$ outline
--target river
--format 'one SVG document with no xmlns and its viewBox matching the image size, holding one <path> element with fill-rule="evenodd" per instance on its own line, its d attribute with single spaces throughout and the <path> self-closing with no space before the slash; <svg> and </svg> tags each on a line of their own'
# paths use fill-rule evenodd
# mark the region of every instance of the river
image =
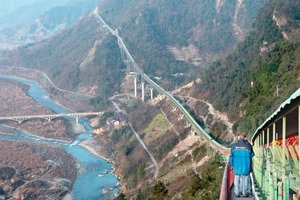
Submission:
<svg viewBox="0 0 300 200">
<path fill-rule="evenodd" d="M 61 145 L 68 153 L 74 157 L 84 170 L 78 174 L 76 181 L 73 186 L 72 194 L 73 200 L 81 200 L 86 199 L 91 200 L 95 199 L 100 200 L 113 199 L 119 188 L 118 184 L 119 180 L 117 178 L 112 172 L 112 164 L 95 155 L 82 146 L 78 145 L 79 142 L 86 140 L 93 140 L 92 133 L 92 129 L 88 121 L 84 119 L 80 119 L 79 122 L 85 128 L 85 132 L 80 133 L 72 144 L 65 143 L 60 141 L 39 139 L 41 138 L 28 135 L 15 129 L 10 129 L 18 134 L 16 136 L 12 136 L 1 134 L 0 137 L 5 139 L 21 141 L 26 141 L 31 140 L 49 143 L 55 145 Z M 0 78 L 8 79 L 22 83 L 31 86 L 27 93 L 37 101 L 57 113 L 70 113 L 71 111 L 60 105 L 49 97 L 46 92 L 42 89 L 37 82 L 17 77 L 8 76 L 0 73 Z"/>
</svg>

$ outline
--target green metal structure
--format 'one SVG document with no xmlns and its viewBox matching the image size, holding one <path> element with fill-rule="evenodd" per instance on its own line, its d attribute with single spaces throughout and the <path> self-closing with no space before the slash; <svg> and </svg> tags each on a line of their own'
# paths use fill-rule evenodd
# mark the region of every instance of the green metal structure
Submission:
<svg viewBox="0 0 300 200">
<path fill-rule="evenodd" d="M 300 185 L 300 163 L 299 159 L 300 153 L 300 147 L 299 143 L 300 133 L 300 88 L 283 103 L 280 106 L 255 132 L 252 138 L 253 149 L 256 155 L 253 159 L 253 170 L 255 181 L 256 191 L 260 199 L 277 200 L 299 199 Z"/>
</svg>

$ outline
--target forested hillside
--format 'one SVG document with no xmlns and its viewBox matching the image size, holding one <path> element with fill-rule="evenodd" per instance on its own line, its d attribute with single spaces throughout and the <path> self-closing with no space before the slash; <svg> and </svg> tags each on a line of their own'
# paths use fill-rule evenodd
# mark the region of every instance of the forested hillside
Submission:
<svg viewBox="0 0 300 200">
<path fill-rule="evenodd" d="M 264 6 L 265 1 L 257 0 L 232 2 L 234 1 L 193 1 L 185 2 L 178 0 L 150 1 L 146 2 L 136 1 L 115 0 L 105 1 L 99 6 L 99 12 L 106 22 L 118 31 L 136 61 L 150 77 L 158 77 L 157 82 L 167 90 L 171 90 L 201 76 L 201 80 L 194 89 L 193 96 L 199 99 L 205 99 L 214 104 L 217 109 L 228 113 L 230 120 L 235 123 L 235 131 L 244 130 L 250 133 L 263 121 L 270 112 L 299 86 L 299 10 L 299 2 L 292 0 L 271 0 Z M 102 108 L 106 107 L 108 98 L 120 90 L 120 86 L 125 75 L 125 66 L 121 59 L 116 39 L 106 30 L 95 16 L 89 15 L 80 20 L 75 26 L 56 36 L 37 44 L 31 44 L 13 51 L 3 53 L 2 64 L 22 66 L 42 70 L 60 87 L 69 90 L 94 95 L 95 99 L 90 102 Z"/>
<path fill-rule="evenodd" d="M 195 87 L 194 95 L 198 96 L 206 94 L 206 98 L 216 106 L 220 110 L 227 112 L 232 121 L 236 121 L 235 126 L 235 130 L 243 130 L 247 132 L 251 135 L 254 131 L 266 118 L 276 108 L 290 95 L 300 86 L 300 2 L 292 0 L 273 0 L 268 2 L 257 17 L 253 30 L 247 36 L 229 56 L 216 62 L 207 70 L 202 75 L 202 83 Z"/>
<path fill-rule="evenodd" d="M 120 33 L 133 57 L 149 76 L 161 77 L 159 84 L 169 90 L 178 87 L 195 78 L 200 67 L 204 67 L 218 56 L 226 53 L 241 39 L 250 28 L 255 16 L 259 9 L 265 2 L 261 0 L 243 1 L 242 5 L 232 1 L 225 1 L 221 3 L 210 1 L 190 1 L 170 0 L 145 2 L 136 0 L 132 1 L 115 0 L 113 1 L 104 1 L 99 7 L 99 12 L 106 21 Z M 103 48 L 102 41 L 107 41 L 106 32 L 95 34 L 95 30 L 102 28 L 101 24 L 95 25 L 97 19 L 92 16 L 87 16 L 71 29 L 62 34 L 40 44 L 27 46 L 11 53 L 14 58 L 8 58 L 5 63 L 46 70 L 51 78 L 63 88 L 79 91 L 81 84 L 88 85 L 89 80 L 84 79 L 78 72 L 78 78 L 66 81 L 65 76 L 58 75 L 57 71 L 69 71 L 74 74 L 79 66 L 84 60 L 84 56 L 93 48 Z M 92 73 L 91 80 L 102 79 L 98 73 Z M 114 51 L 115 60 L 119 60 L 119 51 Z M 107 55 L 100 55 L 96 53 L 92 56 L 105 58 Z M 83 41 L 83 46 L 78 45 L 76 49 L 73 44 L 78 44 Z M 98 68 L 102 70 L 107 67 L 101 64 Z M 96 92 L 101 96 L 101 90 Z M 76 33 L 79 29 L 84 31 Z M 89 44 L 93 41 L 94 45 Z M 65 60 L 72 61 L 67 63 Z M 81 38 L 85 38 L 86 42 Z"/>
<path fill-rule="evenodd" d="M 69 90 L 75 90 L 81 93 L 93 95 L 96 99 L 91 102 L 98 103 L 101 109 L 106 106 L 107 99 L 115 92 L 119 90 L 123 78 L 125 74 L 122 70 L 124 67 L 117 44 L 116 38 L 104 32 L 104 28 L 98 24 L 95 18 L 93 21 L 86 18 L 74 27 L 66 31 L 58 36 L 34 45 L 28 45 L 24 48 L 20 48 L 16 55 L 12 52 L 10 59 L 16 61 L 18 66 L 22 66 L 38 69 L 47 73 L 55 82 L 59 87 Z M 97 40 L 98 35 L 106 36 L 105 40 Z M 42 47 L 47 46 L 47 48 Z"/>
<path fill-rule="evenodd" d="M 259 9 L 263 5 L 265 1 L 258 0 L 252 1 L 244 1 L 240 4 L 234 1 L 201 1 L 193 0 L 188 2 L 180 0 L 148 1 L 131 1 L 120 0 L 116 1 L 105 1 L 100 7 L 100 13 L 104 18 L 112 27 L 117 28 L 119 33 L 124 39 L 134 57 L 147 74 L 160 77 L 165 81 L 160 83 L 167 89 L 171 89 L 195 78 L 195 73 L 200 67 L 204 67 L 218 56 L 222 55 L 230 50 L 244 35 L 251 27 L 251 25 Z M 184 76 L 176 76 L 176 74 L 183 72 Z"/>
</svg>

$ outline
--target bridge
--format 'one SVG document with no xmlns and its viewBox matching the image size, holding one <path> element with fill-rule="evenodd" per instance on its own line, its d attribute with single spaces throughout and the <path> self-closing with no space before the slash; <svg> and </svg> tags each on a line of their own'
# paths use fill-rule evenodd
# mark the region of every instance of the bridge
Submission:
<svg viewBox="0 0 300 200">
<path fill-rule="evenodd" d="M 253 160 L 253 174 L 251 174 L 253 185 L 253 197 L 246 199 L 258 199 L 283 200 L 295 198 L 300 199 L 300 147 L 299 143 L 300 133 L 300 89 L 298 89 L 288 100 L 281 105 L 276 112 L 272 115 L 257 129 L 252 138 L 253 149 L 256 155 Z M 188 122 L 194 132 L 207 141 L 211 148 L 227 157 L 230 153 L 230 148 L 223 146 L 213 139 L 194 119 L 189 113 L 175 98 L 171 93 L 166 91 L 152 80 L 145 74 L 134 60 L 118 33 L 107 24 L 98 13 L 98 8 L 94 12 L 95 16 L 99 19 L 105 28 L 106 28 L 117 38 L 122 57 L 128 69 L 132 68 L 134 76 L 135 96 L 137 98 L 137 77 L 140 76 L 142 84 L 142 101 L 144 101 L 144 90 L 145 82 L 149 84 L 151 88 L 151 100 L 153 97 L 153 88 L 161 95 L 165 95 L 173 104 L 176 110 L 177 108 Z M 220 200 L 235 199 L 231 194 L 233 186 L 233 179 L 234 177 L 232 167 L 227 163 L 225 167 L 220 196 Z"/>
<path fill-rule="evenodd" d="M 173 103 L 174 107 L 178 108 L 189 123 L 194 132 L 195 132 L 209 143 L 213 149 L 222 153 L 223 154 L 227 155 L 230 153 L 230 149 L 220 144 L 212 138 L 209 134 L 204 131 L 190 114 L 181 104 L 171 93 L 166 91 L 161 87 L 154 81 L 145 74 L 135 61 L 129 52 L 126 46 L 121 38 L 118 34 L 118 32 L 112 29 L 102 18 L 98 13 L 98 9 L 97 8 L 94 12 L 94 13 L 100 20 L 104 27 L 106 27 L 111 33 L 113 35 L 117 38 L 120 50 L 121 50 L 121 54 L 124 58 L 128 68 L 132 68 L 133 69 L 135 74 L 137 74 L 141 77 L 142 85 L 142 101 L 144 101 L 144 86 L 146 81 L 150 86 L 151 88 L 151 97 L 153 97 L 153 89 L 155 89 L 160 95 L 164 95 Z M 136 94 L 136 76 L 134 80 L 135 90 L 135 96 Z"/>
<path fill-rule="evenodd" d="M 21 123 L 26 120 L 35 119 L 42 118 L 40 119 L 45 119 L 49 121 L 50 121 L 55 118 L 62 117 L 70 117 L 75 118 L 76 123 L 78 123 L 80 117 L 93 116 L 102 116 L 103 114 L 103 112 L 84 112 L 80 113 L 63 113 L 57 114 L 41 115 L 37 115 L 19 116 L 1 117 L 0 116 L 0 121 L 4 121 L 11 120 L 16 121 L 19 123 Z"/>
<path fill-rule="evenodd" d="M 37 18 L 36 23 L 40 29 L 40 30 L 44 32 L 45 35 L 51 35 L 52 34 L 51 31 L 48 30 L 40 21 L 40 19 L 38 19 Z"/>
</svg>

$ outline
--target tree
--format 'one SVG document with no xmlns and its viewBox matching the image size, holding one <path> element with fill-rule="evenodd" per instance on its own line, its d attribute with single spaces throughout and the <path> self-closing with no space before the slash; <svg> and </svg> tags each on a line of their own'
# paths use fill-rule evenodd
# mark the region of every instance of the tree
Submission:
<svg viewBox="0 0 300 200">
<path fill-rule="evenodd" d="M 168 193 L 168 191 L 164 184 L 160 181 L 155 185 L 153 186 L 152 191 L 151 189 L 153 195 L 157 195 L 166 196 Z"/>
</svg>

